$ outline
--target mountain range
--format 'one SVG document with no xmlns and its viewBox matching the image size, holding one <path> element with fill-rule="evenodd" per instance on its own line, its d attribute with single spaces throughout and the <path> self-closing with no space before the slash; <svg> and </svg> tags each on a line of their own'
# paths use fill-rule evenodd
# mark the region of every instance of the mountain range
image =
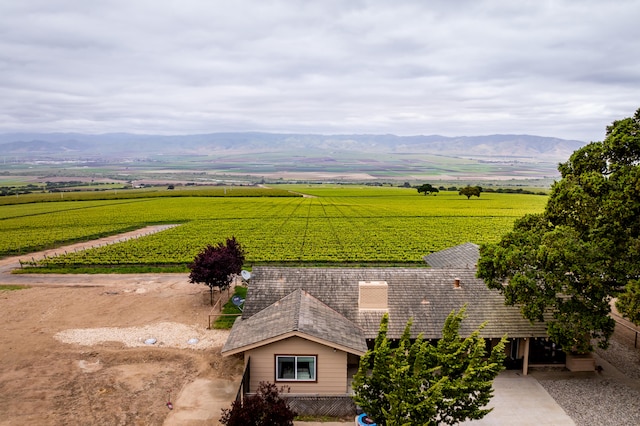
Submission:
<svg viewBox="0 0 640 426">
<path fill-rule="evenodd" d="M 539 136 L 500 134 L 481 136 L 464 136 L 452 137 L 437 135 L 400 136 L 388 134 L 383 135 L 365 134 L 339 135 L 266 133 L 254 132 L 218 133 L 187 135 L 163 135 L 116 133 L 104 134 L 56 133 L 10 133 L 0 134 L 0 153 L 5 156 L 36 158 L 102 158 L 112 159 L 132 157 L 166 156 L 241 155 L 258 156 L 262 153 L 281 153 L 295 156 L 306 155 L 333 155 L 346 154 L 352 155 L 391 154 L 414 154 L 489 160 L 501 160 L 514 159 L 520 161 L 545 162 L 565 162 L 574 150 L 586 144 L 581 141 Z"/>
</svg>

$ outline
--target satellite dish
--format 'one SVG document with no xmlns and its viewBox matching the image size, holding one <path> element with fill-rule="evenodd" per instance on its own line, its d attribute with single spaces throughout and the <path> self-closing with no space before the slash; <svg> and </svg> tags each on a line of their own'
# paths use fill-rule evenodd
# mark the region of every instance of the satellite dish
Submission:
<svg viewBox="0 0 640 426">
<path fill-rule="evenodd" d="M 244 304 L 245 299 L 244 299 L 237 295 L 234 295 L 231 300 L 234 305 L 241 311 L 243 311 L 242 305 Z"/>
<path fill-rule="evenodd" d="M 250 272 L 246 270 L 242 270 L 241 273 L 242 278 L 247 281 L 251 278 L 251 274 Z"/>
</svg>

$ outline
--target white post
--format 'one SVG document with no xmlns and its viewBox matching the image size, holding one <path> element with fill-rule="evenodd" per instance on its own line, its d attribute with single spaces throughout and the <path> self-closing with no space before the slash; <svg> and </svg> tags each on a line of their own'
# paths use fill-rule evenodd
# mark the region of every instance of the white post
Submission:
<svg viewBox="0 0 640 426">
<path fill-rule="evenodd" d="M 523 374 L 525 377 L 528 373 L 529 355 L 530 338 L 524 338 L 525 343 L 524 348 L 523 370 Z"/>
</svg>

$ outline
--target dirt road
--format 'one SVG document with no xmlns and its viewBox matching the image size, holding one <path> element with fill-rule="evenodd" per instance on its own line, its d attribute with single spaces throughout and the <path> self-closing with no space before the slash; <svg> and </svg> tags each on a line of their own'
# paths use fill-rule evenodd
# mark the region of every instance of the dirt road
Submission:
<svg viewBox="0 0 640 426">
<path fill-rule="evenodd" d="M 0 291 L 0 393 L 0 425 L 174 425 L 216 424 L 220 409 L 235 396 L 237 379 L 241 373 L 241 364 L 235 359 L 220 358 L 219 350 L 224 338 L 218 332 L 206 330 L 210 308 L 207 287 L 188 283 L 187 274 L 85 275 L 14 275 L 7 271 L 19 264 L 18 258 L 0 260 L 0 284 L 24 284 L 30 288 L 14 291 Z M 65 343 L 60 338 L 71 330 L 79 330 L 95 338 L 87 342 Z M 137 333 L 139 345 L 133 346 L 125 342 L 124 333 Z M 95 340 L 96 333 L 111 332 L 109 340 Z M 91 245 L 120 240 L 122 236 L 85 244 Z M 198 342 L 187 347 L 183 342 L 197 337 Z M 188 330 L 189 335 L 176 336 L 175 330 Z M 145 338 L 155 338 L 156 344 L 144 344 Z M 170 410 L 167 405 L 169 398 L 174 408 Z M 147 228 L 136 233 L 150 232 Z"/>
</svg>

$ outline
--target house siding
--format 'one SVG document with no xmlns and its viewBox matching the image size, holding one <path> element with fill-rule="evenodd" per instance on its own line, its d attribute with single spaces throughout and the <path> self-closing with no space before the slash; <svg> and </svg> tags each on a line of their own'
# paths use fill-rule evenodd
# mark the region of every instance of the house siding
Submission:
<svg viewBox="0 0 640 426">
<path fill-rule="evenodd" d="M 278 387 L 285 386 L 285 392 L 293 394 L 343 395 L 347 393 L 347 353 L 321 344 L 298 337 L 292 337 L 274 343 L 250 350 L 245 353 L 245 362 L 250 356 L 251 362 L 251 369 L 250 392 L 255 392 L 260 382 L 264 381 L 275 383 Z M 317 382 L 275 381 L 275 355 L 313 355 L 317 357 Z"/>
</svg>

